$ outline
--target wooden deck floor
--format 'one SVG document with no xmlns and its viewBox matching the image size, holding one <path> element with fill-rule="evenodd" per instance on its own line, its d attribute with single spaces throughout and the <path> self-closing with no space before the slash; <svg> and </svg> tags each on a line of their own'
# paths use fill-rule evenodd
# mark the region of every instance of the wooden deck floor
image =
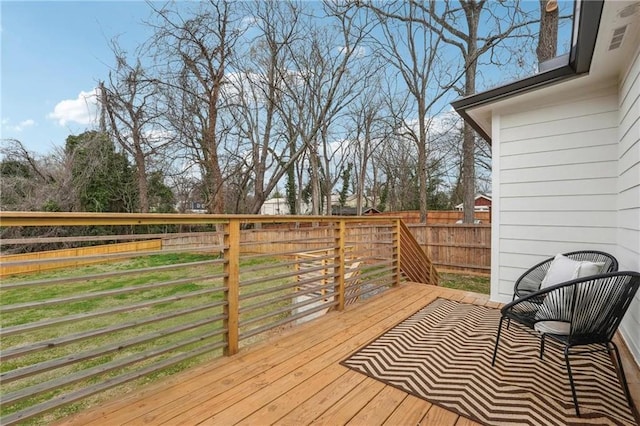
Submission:
<svg viewBox="0 0 640 426">
<path fill-rule="evenodd" d="M 304 424 L 351 425 L 476 425 L 472 421 L 339 365 L 339 361 L 436 298 L 441 297 L 472 303 L 495 306 L 486 296 L 413 283 L 391 290 L 363 304 L 351 307 L 341 313 L 335 312 L 286 332 L 268 341 L 243 350 L 235 356 L 223 358 L 174 376 L 125 396 L 121 399 L 107 403 L 64 420 L 61 425 L 121 425 L 150 424 L 191 425 L 198 424 L 235 425 L 300 425 Z M 624 350 L 625 367 L 635 401 L 640 401 L 640 371 Z"/>
</svg>

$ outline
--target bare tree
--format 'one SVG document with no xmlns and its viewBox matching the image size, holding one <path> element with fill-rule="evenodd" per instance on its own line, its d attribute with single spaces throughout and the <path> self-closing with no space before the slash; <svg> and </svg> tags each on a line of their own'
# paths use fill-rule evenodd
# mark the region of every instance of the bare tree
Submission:
<svg viewBox="0 0 640 426">
<path fill-rule="evenodd" d="M 330 199 L 333 180 L 331 176 L 334 172 L 329 164 L 335 149 L 327 145 L 335 138 L 334 127 L 338 116 L 359 94 L 361 79 L 356 74 L 359 68 L 352 63 L 363 53 L 360 47 L 371 25 L 370 20 L 354 7 L 327 1 L 324 5 L 324 11 L 327 16 L 322 27 L 317 20 L 307 19 L 303 22 L 306 35 L 304 39 L 290 45 L 290 61 L 287 65 L 289 73 L 283 93 L 281 114 L 287 126 L 293 126 L 307 152 L 309 179 L 311 190 L 312 214 L 320 214 L 321 196 L 324 191 L 326 212 L 331 213 Z M 325 25 L 329 18 L 332 25 Z"/>
<path fill-rule="evenodd" d="M 438 1 L 434 0 L 425 1 L 409 0 L 409 6 L 403 7 L 406 1 L 395 1 L 391 3 L 385 3 L 385 7 L 379 7 L 377 2 L 366 0 L 360 0 L 359 4 L 372 10 L 386 18 L 423 25 L 427 29 L 436 33 L 443 42 L 459 51 L 462 62 L 460 69 L 463 77 L 463 85 L 456 91 L 465 96 L 475 93 L 479 58 L 486 53 L 492 53 L 490 60 L 497 60 L 493 50 L 505 39 L 519 35 L 520 29 L 525 31 L 538 19 L 531 19 L 520 6 L 518 2 L 511 4 L 481 0 Z M 464 223 L 473 223 L 475 191 L 475 137 L 473 129 L 465 123 L 463 142 Z M 406 14 L 407 10 L 415 10 L 421 13 Z"/>
<path fill-rule="evenodd" d="M 404 83 L 408 95 L 403 101 L 400 107 L 395 108 L 395 129 L 398 134 L 412 141 L 417 149 L 417 172 L 420 218 L 421 222 L 426 223 L 428 207 L 428 179 L 427 166 L 429 154 L 429 143 L 428 136 L 430 123 L 437 110 L 439 101 L 455 83 L 456 78 L 449 75 L 447 61 L 443 58 L 441 46 L 442 36 L 420 22 L 429 22 L 431 26 L 435 25 L 431 16 L 424 8 L 418 7 L 412 2 L 396 2 L 374 8 L 385 38 L 378 43 L 378 51 L 398 73 Z M 407 19 L 390 19 L 389 16 L 403 16 Z"/>
<path fill-rule="evenodd" d="M 148 44 L 153 50 L 158 64 L 166 64 L 158 83 L 162 85 L 165 98 L 167 116 L 174 130 L 188 152 L 188 160 L 196 163 L 200 168 L 204 184 L 207 209 L 212 213 L 223 213 L 225 209 L 224 180 L 222 160 L 220 154 L 228 128 L 223 128 L 220 118 L 224 105 L 222 94 L 231 57 L 234 53 L 235 45 L 241 33 L 238 21 L 233 14 L 233 2 L 211 0 L 206 3 L 198 3 L 193 14 L 185 17 L 185 6 L 179 9 L 163 8 L 154 8 L 159 21 L 151 24 L 156 32 Z"/>
<path fill-rule="evenodd" d="M 129 64 L 125 53 L 114 39 L 112 43 L 112 50 L 115 56 L 116 65 L 113 71 L 109 73 L 108 87 L 101 83 L 99 85 L 101 103 L 109 124 L 109 131 L 119 146 L 134 160 L 139 201 L 139 212 L 149 212 L 149 194 L 148 173 L 149 163 L 162 147 L 170 142 L 167 137 L 168 133 L 163 131 L 159 121 L 160 113 L 157 108 L 158 86 L 146 73 L 138 58 L 134 66 Z"/>
<path fill-rule="evenodd" d="M 246 52 L 236 57 L 234 62 L 236 73 L 230 77 L 228 89 L 224 92 L 231 106 L 229 111 L 233 117 L 234 130 L 237 134 L 237 146 L 245 146 L 236 154 L 242 157 L 246 173 L 251 175 L 253 194 L 247 206 L 248 213 L 258 213 L 262 205 L 281 179 L 299 159 L 305 148 L 297 143 L 295 133 L 283 125 L 282 113 L 284 109 L 282 92 L 285 88 L 290 75 L 287 69 L 292 44 L 300 41 L 305 37 L 299 24 L 301 11 L 300 6 L 294 3 L 257 1 L 245 4 L 246 12 L 252 16 L 253 30 L 260 32 L 251 42 Z"/>
<path fill-rule="evenodd" d="M 33 153 L 28 151 L 20 141 L 15 139 L 3 139 L 0 151 L 2 156 L 0 164 L 0 210 L 39 210 L 46 201 L 39 192 L 39 188 L 48 187 L 47 183 L 50 181 L 47 171 L 43 169 L 41 160 Z"/>
<path fill-rule="evenodd" d="M 355 184 L 356 210 L 358 215 L 362 215 L 366 193 L 366 184 L 373 178 L 368 175 L 376 168 L 372 161 L 377 150 L 384 144 L 392 126 L 389 122 L 388 110 L 385 106 L 385 100 L 379 76 L 377 75 L 365 81 L 365 87 L 360 96 L 349 105 L 347 118 L 350 129 L 347 138 L 352 146 L 350 158 L 353 162 L 355 170 L 354 179 Z"/>
</svg>

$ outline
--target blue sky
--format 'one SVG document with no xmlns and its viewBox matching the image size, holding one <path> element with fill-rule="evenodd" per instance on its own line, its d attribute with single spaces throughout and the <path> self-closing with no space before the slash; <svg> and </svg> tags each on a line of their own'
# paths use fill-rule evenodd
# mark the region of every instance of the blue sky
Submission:
<svg viewBox="0 0 640 426">
<path fill-rule="evenodd" d="M 91 108 L 91 96 L 98 80 L 106 78 L 113 58 L 108 42 L 117 35 L 122 46 L 132 49 L 147 38 L 150 30 L 141 23 L 149 16 L 149 6 L 143 1 L 53 1 L 43 2 L 2 0 L 0 4 L 1 26 L 1 78 L 0 134 L 2 139 L 13 138 L 20 140 L 29 150 L 44 154 L 50 152 L 54 146 L 63 146 L 68 134 L 77 134 L 91 127 L 91 120 L 95 120 L 95 108 Z"/>
<path fill-rule="evenodd" d="M 97 114 L 94 91 L 98 81 L 107 78 L 110 66 L 114 61 L 109 45 L 110 40 L 117 36 L 121 46 L 130 53 L 149 37 L 151 30 L 142 22 L 151 16 L 150 6 L 142 0 L 116 1 L 0 1 L 1 72 L 0 77 L 0 139 L 11 138 L 20 140 L 28 150 L 44 154 L 50 153 L 55 146 L 63 146 L 68 135 L 77 134 L 94 127 Z M 489 82 L 497 83 L 510 74 L 499 69 L 484 75 Z M 538 1 L 529 1 L 524 4 L 537 10 Z M 566 0 L 562 8 L 570 8 L 571 0 Z"/>
</svg>

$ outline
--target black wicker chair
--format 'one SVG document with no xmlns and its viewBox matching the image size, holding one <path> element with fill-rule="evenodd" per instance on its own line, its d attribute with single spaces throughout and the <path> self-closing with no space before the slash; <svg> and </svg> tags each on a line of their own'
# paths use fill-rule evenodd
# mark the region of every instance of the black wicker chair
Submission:
<svg viewBox="0 0 640 426">
<path fill-rule="evenodd" d="M 625 392 L 628 403 L 632 406 L 629 390 L 618 350 L 612 339 L 623 317 L 640 286 L 640 272 L 615 272 L 580 278 L 549 287 L 516 300 L 504 306 L 501 310 L 502 315 L 499 324 L 491 366 L 495 364 L 504 319 L 516 322 L 539 332 L 541 336 L 540 357 L 543 358 L 545 339 L 549 338 L 563 345 L 565 361 L 569 377 L 576 414 L 580 415 L 574 382 L 569 359 L 570 355 L 605 351 L 610 354 L 615 352 L 616 358 L 615 367 Z M 591 345 L 583 349 L 573 350 L 575 347 Z"/>
<path fill-rule="evenodd" d="M 539 290 L 542 282 L 546 275 L 554 258 L 555 257 L 551 257 L 531 267 L 515 281 L 513 300 L 523 297 Z M 618 263 L 615 257 L 605 252 L 593 250 L 584 250 L 564 253 L 564 256 L 577 261 L 581 261 L 600 262 L 605 263 L 600 273 L 614 272 L 618 270 Z"/>
</svg>

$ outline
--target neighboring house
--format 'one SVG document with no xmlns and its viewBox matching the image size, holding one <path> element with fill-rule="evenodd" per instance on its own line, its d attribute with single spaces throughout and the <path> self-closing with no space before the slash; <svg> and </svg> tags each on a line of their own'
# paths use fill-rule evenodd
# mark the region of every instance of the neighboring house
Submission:
<svg viewBox="0 0 640 426">
<path fill-rule="evenodd" d="M 332 208 L 332 215 L 347 216 L 357 216 L 357 207 L 344 206 L 334 205 Z M 370 215 L 380 213 L 378 210 L 372 207 L 367 207 L 362 209 L 362 215 Z"/>
<path fill-rule="evenodd" d="M 475 198 L 474 205 L 474 211 L 476 212 L 483 211 L 487 212 L 491 210 L 492 201 L 490 196 L 482 194 L 478 194 Z M 463 203 L 462 203 L 455 206 L 455 209 L 459 211 L 463 211 Z"/>
<path fill-rule="evenodd" d="M 190 201 L 182 201 L 177 203 L 175 207 L 176 211 L 184 213 L 194 213 L 203 214 L 207 213 L 207 211 L 205 203 L 200 201 L 194 201 L 188 200 Z"/>
<path fill-rule="evenodd" d="M 529 267 L 548 256 L 562 252 L 584 249 L 599 249 L 617 256 L 621 270 L 640 270 L 640 1 L 577 1 L 571 52 L 566 58 L 556 58 L 562 65 L 507 85 L 455 101 L 452 106 L 492 145 L 492 244 L 491 299 L 503 302 L 511 300 L 514 280 Z M 636 360 L 640 362 L 640 293 L 625 317 L 620 330 Z"/>
<path fill-rule="evenodd" d="M 289 215 L 289 207 L 287 201 L 287 199 L 282 197 L 283 198 L 272 198 L 264 202 L 260 210 L 260 214 L 265 215 Z"/>
<path fill-rule="evenodd" d="M 357 200 L 358 198 L 356 194 L 350 194 L 345 199 L 344 206 L 349 207 L 357 207 Z M 340 194 L 333 193 L 331 197 L 332 206 L 340 205 Z M 367 200 L 363 197 L 361 202 L 364 210 L 367 204 Z"/>
</svg>

